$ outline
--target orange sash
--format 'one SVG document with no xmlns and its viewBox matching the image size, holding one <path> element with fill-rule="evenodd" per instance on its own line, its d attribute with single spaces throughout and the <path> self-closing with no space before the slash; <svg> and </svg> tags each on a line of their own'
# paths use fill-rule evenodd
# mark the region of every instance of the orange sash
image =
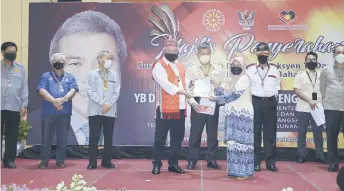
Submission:
<svg viewBox="0 0 344 191">
<path fill-rule="evenodd" d="M 168 93 L 162 88 L 157 84 L 156 83 L 155 93 L 155 97 L 160 99 L 159 100 L 159 104 L 161 116 L 160 115 L 161 119 L 180 119 L 179 100 L 179 94 L 173 95 L 171 95 Z M 158 62 L 162 65 L 166 72 L 168 77 L 168 80 L 174 85 L 178 87 L 179 87 L 179 79 L 177 75 L 174 72 L 170 65 L 166 63 L 163 59 L 158 60 L 160 61 L 155 62 L 152 67 L 152 69 L 153 69 L 157 62 Z M 182 63 L 177 63 L 179 74 L 181 79 L 183 87 L 184 90 L 186 86 L 185 77 L 185 69 Z"/>
</svg>

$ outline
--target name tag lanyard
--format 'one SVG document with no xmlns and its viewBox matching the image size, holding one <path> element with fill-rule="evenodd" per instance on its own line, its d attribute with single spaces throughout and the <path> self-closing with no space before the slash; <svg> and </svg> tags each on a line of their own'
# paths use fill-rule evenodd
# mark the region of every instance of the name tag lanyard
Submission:
<svg viewBox="0 0 344 191">
<path fill-rule="evenodd" d="M 312 85 L 313 89 L 312 96 L 312 100 L 317 100 L 317 93 L 315 91 L 315 86 L 317 81 L 317 77 L 318 73 L 316 72 L 314 84 L 313 81 L 310 76 L 307 70 L 306 73 Z"/>
<path fill-rule="evenodd" d="M 15 67 L 13 62 L 12 64 L 12 68 L 10 70 L 6 67 L 4 62 L 2 60 L 2 66 L 3 68 L 6 72 L 7 86 L 10 87 L 12 86 L 11 80 L 12 82 L 12 77 Z"/>
<path fill-rule="evenodd" d="M 60 83 L 60 81 L 59 81 L 55 75 L 54 71 L 52 71 L 52 74 L 55 79 L 59 85 L 59 88 L 60 92 L 64 92 L 64 89 L 62 84 L 66 76 L 66 75 L 65 73 Z"/>
<path fill-rule="evenodd" d="M 264 82 L 269 72 L 270 68 L 270 66 L 268 66 L 268 70 L 267 71 L 263 77 L 262 76 L 259 71 L 258 69 L 258 65 L 257 68 L 257 72 L 261 80 L 261 86 L 264 87 Z"/>
<path fill-rule="evenodd" d="M 109 89 L 108 88 L 108 81 L 109 73 L 107 70 L 104 75 L 104 78 L 103 75 L 100 75 L 103 73 L 99 72 L 99 74 L 100 76 L 103 81 L 104 89 L 105 90 Z"/>
</svg>

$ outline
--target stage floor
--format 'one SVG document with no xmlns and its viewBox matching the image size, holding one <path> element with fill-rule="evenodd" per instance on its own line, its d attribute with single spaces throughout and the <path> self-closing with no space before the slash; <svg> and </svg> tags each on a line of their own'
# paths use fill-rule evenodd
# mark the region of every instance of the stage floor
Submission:
<svg viewBox="0 0 344 191">
<path fill-rule="evenodd" d="M 110 170 L 99 167 L 95 170 L 90 171 L 85 169 L 89 161 L 85 160 L 67 160 L 65 169 L 55 169 L 55 161 L 51 161 L 48 169 L 37 169 L 39 161 L 35 160 L 21 159 L 16 159 L 17 169 L 1 169 L 1 184 L 10 184 L 14 183 L 18 185 L 26 184 L 28 188 L 32 189 L 37 188 L 51 187 L 55 188 L 58 183 L 62 181 L 69 185 L 71 181 L 73 174 L 81 174 L 89 185 L 95 186 L 99 190 L 104 190 L 108 189 L 115 190 L 120 190 L 124 188 L 127 190 L 142 190 L 159 191 L 165 190 L 184 191 L 226 191 L 230 190 L 237 191 L 280 191 L 284 188 L 288 187 L 292 187 L 294 191 L 334 191 L 339 190 L 336 183 L 336 179 L 337 173 L 333 173 L 327 172 L 327 165 L 323 165 L 318 163 L 310 163 L 298 164 L 294 162 L 277 162 L 277 166 L 281 172 L 275 173 L 266 171 L 263 163 L 261 172 L 255 174 L 251 180 L 239 181 L 226 176 L 226 168 L 225 161 L 217 161 L 222 166 L 222 170 L 207 169 L 205 161 L 199 161 L 196 170 L 188 171 L 183 175 L 174 174 L 167 171 L 167 162 L 165 161 L 160 175 L 151 175 L 151 160 L 112 160 L 116 164 L 116 168 Z M 186 161 L 181 161 L 181 167 L 186 167 Z"/>
</svg>

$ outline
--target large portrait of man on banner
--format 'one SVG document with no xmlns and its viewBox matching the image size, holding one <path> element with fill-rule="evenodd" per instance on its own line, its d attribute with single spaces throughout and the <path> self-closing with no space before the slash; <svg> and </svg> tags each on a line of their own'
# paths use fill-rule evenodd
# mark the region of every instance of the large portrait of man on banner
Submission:
<svg viewBox="0 0 344 191">
<path fill-rule="evenodd" d="M 114 55 L 112 69 L 118 72 L 120 79 L 121 77 L 121 69 L 123 66 L 127 57 L 127 47 L 120 27 L 113 19 L 101 12 L 89 10 L 78 13 L 66 20 L 56 32 L 51 41 L 50 46 L 49 57 L 55 53 L 62 53 L 66 56 L 67 62 L 65 66 L 65 71 L 74 75 L 80 89 L 73 99 L 73 108 L 71 120 L 71 127 L 68 136 L 68 145 L 88 145 L 89 131 L 87 111 L 87 104 L 89 99 L 87 93 L 87 76 L 88 72 L 97 67 L 97 54 L 101 51 L 109 51 L 111 55 Z M 41 126 L 37 120 L 33 121 L 33 128 L 28 136 L 28 139 L 39 141 L 41 136 Z M 40 115 L 40 111 L 35 111 L 30 115 Z M 99 144 L 103 145 L 103 136 L 100 137 Z"/>
</svg>

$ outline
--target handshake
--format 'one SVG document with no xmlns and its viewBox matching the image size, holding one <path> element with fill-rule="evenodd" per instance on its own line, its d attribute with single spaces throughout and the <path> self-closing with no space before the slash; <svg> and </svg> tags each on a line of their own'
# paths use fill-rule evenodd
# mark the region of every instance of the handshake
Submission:
<svg viewBox="0 0 344 191">
<path fill-rule="evenodd" d="M 54 98 L 52 101 L 52 103 L 57 110 L 58 111 L 64 110 L 63 109 L 63 103 L 67 102 L 69 100 L 65 97 L 61 97 L 63 98 Z"/>
</svg>

